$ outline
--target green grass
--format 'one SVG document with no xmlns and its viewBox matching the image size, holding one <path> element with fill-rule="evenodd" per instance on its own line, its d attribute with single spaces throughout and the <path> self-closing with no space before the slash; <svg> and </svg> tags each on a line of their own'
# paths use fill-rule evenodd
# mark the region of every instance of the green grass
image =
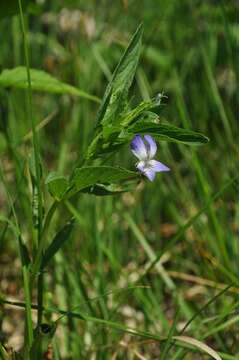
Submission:
<svg viewBox="0 0 239 360">
<path fill-rule="evenodd" d="M 1 268 L 0 357 L 7 360 L 6 349 L 12 348 L 28 359 L 41 358 L 40 351 L 45 352 L 51 344 L 55 359 L 165 359 L 182 360 L 212 358 L 195 345 L 176 340 L 175 336 L 188 336 L 210 347 L 223 359 L 238 359 L 239 248 L 238 237 L 239 208 L 238 203 L 238 146 L 239 136 L 237 115 L 239 102 L 238 83 L 239 13 L 237 4 L 232 1 L 213 2 L 146 0 L 139 6 L 136 0 L 112 3 L 108 1 L 86 2 L 73 0 L 60 2 L 44 2 L 32 7 L 34 13 L 26 17 L 26 28 L 24 33 L 20 16 L 0 19 L 0 32 L 3 36 L 0 53 L 0 69 L 5 69 L 24 65 L 43 70 L 90 95 L 102 99 L 107 84 L 132 34 L 141 22 L 144 26 L 143 47 L 135 79 L 130 90 L 130 107 L 134 106 L 143 100 L 147 101 L 158 93 L 164 91 L 165 97 L 159 120 L 167 121 L 172 125 L 201 132 L 210 138 L 210 142 L 202 146 L 191 146 L 161 141 L 158 150 L 157 158 L 171 168 L 171 173 L 158 175 L 155 182 L 142 181 L 130 192 L 115 196 L 99 197 L 82 193 L 58 204 L 56 210 L 45 185 L 45 179 L 51 170 L 67 175 L 81 161 L 93 134 L 98 103 L 81 97 L 32 91 L 28 71 L 28 90 L 0 88 L 0 153 L 1 157 L 0 214 L 0 264 Z M 41 254 L 72 216 L 75 220 L 74 229 L 62 248 L 40 274 Z M 104 165 L 121 166 L 133 171 L 135 161 L 127 144 L 115 155 L 105 161 Z M 73 21 L 63 7 L 71 11 L 79 8 L 82 16 L 76 30 L 63 31 L 63 19 L 70 28 Z M 25 251 L 25 245 L 29 249 L 30 259 L 35 264 L 31 269 Z M 41 323 L 50 325 L 46 329 Z"/>
</svg>

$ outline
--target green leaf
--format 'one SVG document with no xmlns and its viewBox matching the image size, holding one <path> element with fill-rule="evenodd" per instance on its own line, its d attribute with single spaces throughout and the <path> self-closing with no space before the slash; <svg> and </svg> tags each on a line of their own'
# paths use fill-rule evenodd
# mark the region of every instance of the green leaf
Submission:
<svg viewBox="0 0 239 360">
<path fill-rule="evenodd" d="M 40 91 L 48 93 L 63 94 L 67 94 L 71 95 L 85 98 L 96 102 L 100 102 L 98 98 L 83 91 L 73 86 L 67 84 L 55 78 L 51 75 L 44 71 L 35 69 L 30 69 L 31 79 L 31 83 L 32 89 L 36 91 Z M 0 75 L 0 87 L 10 88 L 14 88 L 27 89 L 28 85 L 27 76 L 25 67 L 20 66 L 12 69 L 5 69 Z"/>
<path fill-rule="evenodd" d="M 117 119 L 124 108 L 127 98 L 129 89 L 132 83 L 136 70 L 140 54 L 142 34 L 142 25 L 140 25 L 133 36 L 130 42 L 118 64 L 113 74 L 112 79 L 108 85 L 105 92 L 101 105 L 100 109 L 98 113 L 97 122 L 103 125 L 107 124 L 112 123 Z"/>
<path fill-rule="evenodd" d="M 75 171 L 70 185 L 71 189 L 67 194 L 67 198 L 78 192 L 93 185 L 105 183 L 108 184 L 115 183 L 119 182 L 123 180 L 130 180 L 138 177 L 139 175 L 138 173 L 122 168 L 118 167 L 104 166 L 94 166 L 90 167 L 86 167 L 78 168 Z"/>
<path fill-rule="evenodd" d="M 135 181 L 131 181 L 127 184 L 124 184 L 123 186 L 120 184 L 113 184 L 107 185 L 101 184 L 97 184 L 83 190 L 82 191 L 90 194 L 98 196 L 117 195 L 133 190 L 137 184 L 138 183 L 134 180 Z"/>
<path fill-rule="evenodd" d="M 116 125 L 120 121 L 122 112 L 124 111 L 128 95 L 128 92 L 133 80 L 136 70 L 140 54 L 142 34 L 142 25 L 140 25 L 133 36 L 129 44 L 119 62 L 107 87 L 98 112 L 96 121 L 98 128 L 94 137 L 86 152 L 86 159 L 92 158 L 97 152 L 98 144 L 101 140 L 102 136 L 102 127 Z"/>
<path fill-rule="evenodd" d="M 11 0 L 5 1 L 7 0 L 1 0 L 0 3 L 0 19 L 1 19 L 8 16 L 14 15 L 18 13 L 19 13 L 19 7 L 18 0 Z M 25 10 L 27 5 L 30 3 L 30 0 L 22 0 L 22 6 L 23 10 Z"/>
<path fill-rule="evenodd" d="M 129 143 L 132 139 L 134 135 L 139 134 L 143 135 L 146 134 L 152 135 L 156 140 L 173 142 L 186 144 L 189 145 L 199 145 L 207 143 L 209 140 L 207 137 L 200 133 L 185 129 L 182 129 L 171 125 L 153 122 L 157 118 L 156 114 L 149 112 L 145 112 L 146 119 L 152 118 L 151 122 L 148 120 L 146 121 L 142 120 L 135 123 L 127 128 L 120 128 L 120 126 L 116 126 L 106 127 L 104 133 L 105 139 L 101 133 L 94 145 L 91 149 L 93 155 L 94 152 L 94 156 L 100 156 L 107 153 L 112 153 L 116 151 L 125 144 Z"/>
<path fill-rule="evenodd" d="M 63 175 L 59 174 L 56 172 L 50 172 L 45 182 L 48 187 L 48 190 L 53 197 L 54 198 L 58 201 L 60 201 L 63 197 L 68 187 L 68 180 Z"/>
<path fill-rule="evenodd" d="M 41 264 L 41 269 L 44 269 L 49 262 L 69 238 L 72 232 L 72 231 L 74 224 L 74 220 L 71 220 L 57 233 L 52 242 L 46 250 L 43 256 Z"/>
<path fill-rule="evenodd" d="M 132 126 L 128 128 L 128 133 L 132 135 L 135 134 L 149 134 L 153 136 L 158 140 L 171 141 L 194 145 L 199 144 L 208 143 L 209 139 L 207 137 L 200 133 L 185 129 L 178 128 L 178 127 L 166 124 L 156 123 L 151 122 L 147 121 L 141 121 L 136 123 Z M 124 135 L 122 138 L 122 142 L 124 142 Z"/>
</svg>

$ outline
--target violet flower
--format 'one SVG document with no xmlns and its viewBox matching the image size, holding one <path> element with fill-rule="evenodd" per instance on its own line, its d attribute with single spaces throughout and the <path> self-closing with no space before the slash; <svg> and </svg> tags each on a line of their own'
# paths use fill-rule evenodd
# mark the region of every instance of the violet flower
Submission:
<svg viewBox="0 0 239 360">
<path fill-rule="evenodd" d="M 166 166 L 160 162 L 153 159 L 157 151 L 157 145 L 154 139 L 150 135 L 146 135 L 142 138 L 140 135 L 136 135 L 133 139 L 131 143 L 131 149 L 133 153 L 139 160 L 135 167 L 151 181 L 153 181 L 157 172 L 161 172 L 170 171 L 170 169 Z"/>
</svg>

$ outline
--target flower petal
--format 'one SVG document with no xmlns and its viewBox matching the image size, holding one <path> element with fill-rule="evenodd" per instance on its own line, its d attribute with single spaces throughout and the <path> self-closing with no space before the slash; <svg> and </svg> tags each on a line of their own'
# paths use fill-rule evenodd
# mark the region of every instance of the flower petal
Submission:
<svg viewBox="0 0 239 360">
<path fill-rule="evenodd" d="M 150 168 L 155 172 L 161 172 L 170 171 L 170 170 L 167 166 L 160 162 L 155 160 L 150 160 L 149 163 Z"/>
<path fill-rule="evenodd" d="M 155 172 L 153 168 L 146 165 L 148 164 L 144 161 L 139 161 L 141 162 L 138 162 L 136 166 L 139 171 L 144 175 L 151 181 L 153 181 L 155 177 Z"/>
<path fill-rule="evenodd" d="M 152 168 L 148 168 L 142 173 L 151 181 L 153 181 L 155 178 L 155 172 Z"/>
<path fill-rule="evenodd" d="M 144 138 L 146 142 L 146 146 L 148 154 L 148 156 L 151 160 L 154 157 L 157 151 L 157 145 L 154 139 L 149 135 L 145 135 Z"/>
<path fill-rule="evenodd" d="M 136 167 L 139 171 L 143 173 L 144 172 L 146 168 L 146 164 L 145 161 L 139 161 L 136 165 Z"/>
<path fill-rule="evenodd" d="M 134 155 L 140 160 L 146 160 L 147 158 L 147 149 L 145 145 L 143 140 L 140 135 L 135 135 L 131 143 L 131 149 Z"/>
</svg>

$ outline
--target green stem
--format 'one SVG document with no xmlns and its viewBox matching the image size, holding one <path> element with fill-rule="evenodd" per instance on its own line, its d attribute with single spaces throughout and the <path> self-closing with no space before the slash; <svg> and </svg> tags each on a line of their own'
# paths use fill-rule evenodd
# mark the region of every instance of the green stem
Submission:
<svg viewBox="0 0 239 360">
<path fill-rule="evenodd" d="M 40 270 L 41 264 L 42 255 L 44 251 L 47 237 L 46 235 L 52 218 L 59 203 L 59 202 L 54 201 L 47 214 L 44 225 L 43 227 L 41 236 L 41 240 L 38 247 L 37 252 L 35 259 L 35 260 L 32 266 L 31 283 L 31 289 L 33 286 L 35 277 Z M 43 272 L 40 272 L 38 276 L 37 283 L 37 324 L 39 327 L 42 322 L 43 313 L 43 309 L 44 283 L 44 276 Z M 39 342 L 38 354 L 41 354 L 41 342 Z"/>
<path fill-rule="evenodd" d="M 22 30 L 23 38 L 24 50 L 24 54 L 26 67 L 28 86 L 28 95 L 27 100 L 28 98 L 27 106 L 28 104 L 28 109 L 27 114 L 30 119 L 33 137 L 33 145 L 35 166 L 36 180 L 37 193 L 38 209 L 37 218 L 38 216 L 38 247 L 40 247 L 41 241 L 43 214 L 41 184 L 41 176 L 40 172 L 41 172 L 39 160 L 39 154 L 40 154 L 35 122 L 34 120 L 32 106 L 32 89 L 31 85 L 30 64 L 28 50 L 27 37 L 26 33 L 23 13 L 21 0 L 18 0 L 19 9 L 20 13 L 20 18 Z M 43 300 L 43 293 L 43 288 L 42 285 L 40 291 L 38 288 L 38 292 L 41 295 L 37 297 L 41 304 Z M 28 295 L 31 302 L 31 290 Z M 43 285 L 43 282 L 40 283 Z"/>
<path fill-rule="evenodd" d="M 42 255 L 44 251 L 45 247 L 46 239 L 47 239 L 46 234 L 53 216 L 60 202 L 54 201 L 47 214 L 43 228 L 42 232 L 41 241 L 37 250 L 37 254 L 36 255 L 35 260 L 32 266 L 31 283 L 31 287 L 33 287 L 34 280 L 38 272 L 40 271 Z M 38 326 L 41 324 L 42 320 L 43 310 L 42 312 L 43 306 L 44 284 L 44 277 L 42 272 L 40 272 L 38 277 L 37 286 L 38 292 L 37 299 L 38 303 L 37 318 L 37 322 Z"/>
<path fill-rule="evenodd" d="M 38 241 L 40 241 L 42 225 L 43 212 L 42 207 L 42 198 L 40 174 L 39 153 L 39 147 L 35 123 L 33 115 L 32 106 L 32 88 L 31 84 L 30 65 L 28 52 L 27 37 L 26 33 L 24 20 L 21 0 L 18 0 L 20 15 L 21 24 L 23 36 L 24 52 L 27 76 L 28 86 L 28 115 L 30 119 L 33 137 L 33 145 L 35 165 L 36 177 L 36 181 L 38 192 Z"/>
<path fill-rule="evenodd" d="M 47 214 L 42 232 L 41 241 L 39 244 L 35 258 L 35 259 L 32 266 L 32 284 L 36 276 L 40 269 L 41 263 L 42 254 L 44 250 L 47 237 L 46 239 L 46 237 L 47 231 L 49 227 L 51 220 L 55 212 L 55 211 L 60 203 L 61 202 L 54 201 Z"/>
<path fill-rule="evenodd" d="M 43 310 L 42 312 L 43 300 L 44 283 L 44 279 L 42 271 L 39 275 L 37 285 L 38 290 L 37 299 L 38 306 L 37 319 L 37 325 L 39 326 L 41 324 L 42 320 Z"/>
<path fill-rule="evenodd" d="M 32 326 L 31 309 L 31 298 L 29 282 L 29 272 L 26 266 L 23 266 L 22 270 L 23 274 L 23 278 L 24 290 L 26 305 L 26 321 L 27 325 L 26 332 L 27 330 L 28 345 L 26 350 L 25 348 L 26 354 L 29 353 L 31 346 L 33 342 L 33 330 Z M 25 358 L 28 358 L 28 356 L 26 355 L 27 357 Z"/>
</svg>

